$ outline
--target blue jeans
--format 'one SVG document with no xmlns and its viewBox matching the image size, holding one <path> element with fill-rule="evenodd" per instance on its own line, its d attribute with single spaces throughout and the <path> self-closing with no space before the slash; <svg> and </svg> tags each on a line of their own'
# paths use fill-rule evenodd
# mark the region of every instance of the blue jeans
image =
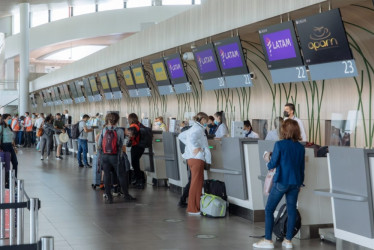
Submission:
<svg viewBox="0 0 374 250">
<path fill-rule="evenodd" d="M 273 186 L 270 192 L 267 202 L 265 210 L 265 239 L 270 240 L 272 239 L 272 234 L 274 222 L 274 212 L 277 206 L 284 195 L 286 195 L 286 200 L 288 217 L 287 222 L 287 228 L 286 239 L 290 241 L 293 237 L 293 229 L 295 225 L 297 213 L 296 206 L 298 197 L 299 189 L 298 185 L 284 185 L 280 183 L 273 183 Z"/>
<path fill-rule="evenodd" d="M 78 153 L 77 157 L 79 165 L 83 165 L 82 162 L 81 154 L 83 153 L 83 161 L 84 165 L 88 165 L 87 157 L 88 149 L 88 140 L 78 139 Z"/>
<path fill-rule="evenodd" d="M 23 139 L 24 131 L 18 131 L 18 135 L 17 133 L 18 138 L 17 136 L 18 141 L 18 145 L 22 145 Z"/>
</svg>

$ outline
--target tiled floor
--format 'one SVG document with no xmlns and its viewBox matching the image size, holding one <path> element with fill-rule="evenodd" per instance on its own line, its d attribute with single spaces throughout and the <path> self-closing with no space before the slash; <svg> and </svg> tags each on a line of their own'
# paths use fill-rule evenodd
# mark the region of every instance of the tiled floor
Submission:
<svg viewBox="0 0 374 250">
<path fill-rule="evenodd" d="M 110 205 L 104 204 L 102 196 L 104 192 L 91 189 L 92 169 L 78 169 L 76 159 L 71 156 L 67 157 L 60 161 L 53 159 L 41 161 L 40 156 L 34 149 L 23 149 L 23 154 L 19 154 L 19 178 L 24 179 L 27 192 L 32 197 L 39 197 L 42 204 L 39 215 L 39 236 L 52 235 L 55 239 L 55 249 L 62 250 L 75 249 L 79 250 L 132 249 L 205 249 L 252 249 L 252 243 L 258 239 L 249 238 L 249 235 L 260 235 L 264 234 L 263 223 L 254 224 L 237 216 L 228 216 L 223 219 L 213 219 L 188 216 L 184 210 L 176 206 L 179 197 L 165 188 L 154 188 L 148 184 L 145 190 L 130 189 L 131 193 L 139 199 L 134 203 L 127 203 L 118 198 L 114 200 L 114 204 Z M 295 249 L 335 249 L 335 245 L 323 242 L 318 239 L 311 240 L 294 240 Z M 213 239 L 200 239 L 195 236 L 201 234 L 215 235 Z M 166 222 L 166 219 L 182 220 L 178 222 Z M 28 223 L 28 213 L 25 213 L 26 227 Z M 281 249 L 281 244 L 277 243 L 276 247 Z M 26 230 L 26 240 L 28 240 L 28 230 Z"/>
</svg>

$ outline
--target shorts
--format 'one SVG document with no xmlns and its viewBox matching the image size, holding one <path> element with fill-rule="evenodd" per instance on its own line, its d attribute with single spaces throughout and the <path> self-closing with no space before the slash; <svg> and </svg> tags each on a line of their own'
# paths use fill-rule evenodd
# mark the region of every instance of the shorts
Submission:
<svg viewBox="0 0 374 250">
<path fill-rule="evenodd" d="M 59 134 L 54 134 L 55 141 L 56 145 L 61 145 L 62 144 L 59 138 Z"/>
</svg>

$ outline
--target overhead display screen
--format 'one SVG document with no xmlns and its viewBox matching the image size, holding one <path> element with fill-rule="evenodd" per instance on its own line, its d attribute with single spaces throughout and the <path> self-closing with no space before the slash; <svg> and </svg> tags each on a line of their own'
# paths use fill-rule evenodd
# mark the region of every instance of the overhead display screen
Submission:
<svg viewBox="0 0 374 250">
<path fill-rule="evenodd" d="M 245 74 L 249 74 L 248 68 L 245 61 L 240 39 L 237 35 L 237 37 L 228 38 L 224 40 L 218 41 L 214 43 L 219 63 L 223 76 L 228 76 Z"/>
<path fill-rule="evenodd" d="M 133 74 L 134 78 L 137 88 L 147 88 L 148 86 L 146 82 L 144 72 L 143 66 L 142 64 L 132 65 L 131 67 Z"/>
<path fill-rule="evenodd" d="M 163 58 L 161 58 L 159 59 L 153 60 L 150 62 L 152 67 L 155 78 L 158 86 L 166 86 L 171 84 L 166 70 L 165 63 Z"/>
<path fill-rule="evenodd" d="M 306 64 L 309 65 L 340 61 L 353 59 L 353 57 L 348 43 L 344 26 L 342 22 L 340 10 L 338 9 L 334 9 L 319 14 L 297 20 L 295 22 L 300 41 L 301 47 Z"/>
<path fill-rule="evenodd" d="M 213 44 L 209 44 L 196 48 L 193 49 L 194 58 L 200 75 L 200 78 L 203 80 L 222 77 L 222 74 L 218 64 L 217 58 Z"/>
<path fill-rule="evenodd" d="M 107 93 L 111 92 L 111 88 L 110 88 L 108 79 L 106 73 L 100 73 L 99 75 L 101 83 L 102 86 L 105 93 Z"/>
<path fill-rule="evenodd" d="M 73 97 L 73 98 L 77 98 L 79 97 L 77 91 L 76 86 L 74 82 L 71 82 L 69 85 L 71 93 Z"/>
<path fill-rule="evenodd" d="M 60 94 L 62 100 L 68 99 L 68 97 L 66 95 L 65 91 L 63 87 L 63 85 L 62 85 L 58 86 L 58 87 Z"/>
<path fill-rule="evenodd" d="M 55 94 L 55 100 L 58 101 L 56 100 L 61 100 L 59 90 L 58 92 L 58 87 L 56 86 L 57 87 L 53 87 L 53 90 Z"/>
<path fill-rule="evenodd" d="M 93 95 L 98 95 L 99 93 L 99 91 L 97 85 L 96 78 L 94 76 L 90 76 L 92 77 L 89 77 L 89 81 L 91 89 Z"/>
<path fill-rule="evenodd" d="M 121 70 L 123 74 L 126 86 L 129 89 L 135 89 L 134 79 L 131 71 L 130 67 L 125 67 L 121 69 Z"/>
<path fill-rule="evenodd" d="M 84 78 L 82 79 L 85 92 L 87 96 L 93 96 L 93 94 L 91 88 L 90 83 L 88 78 Z"/>
<path fill-rule="evenodd" d="M 39 94 L 40 98 L 41 98 L 43 103 L 45 103 L 45 99 L 43 93 L 43 91 L 40 91 Z"/>
<path fill-rule="evenodd" d="M 274 69 L 285 68 L 304 65 L 300 54 L 300 50 L 298 44 L 293 23 L 292 21 L 282 23 L 278 24 L 259 30 L 260 40 L 264 51 L 268 69 Z"/>
<path fill-rule="evenodd" d="M 110 70 L 112 71 L 108 71 L 107 73 L 109 80 L 110 85 L 113 92 L 118 91 L 120 91 L 120 88 L 118 83 L 117 76 L 115 70 Z"/>
<path fill-rule="evenodd" d="M 51 98 L 49 93 L 48 90 L 44 90 L 43 92 L 44 96 L 44 99 L 46 103 L 51 102 Z"/>
<path fill-rule="evenodd" d="M 188 82 L 188 80 L 185 73 L 183 64 L 181 60 L 180 55 L 181 54 L 177 53 L 166 57 L 164 57 L 169 75 L 171 80 L 172 84 L 184 83 Z"/>
<path fill-rule="evenodd" d="M 68 87 L 66 83 L 65 85 L 64 83 L 63 88 L 65 92 L 66 97 L 69 99 L 71 99 L 70 93 Z"/>
<path fill-rule="evenodd" d="M 75 83 L 76 89 L 78 96 L 79 97 L 83 97 L 84 95 L 82 89 L 82 82 L 80 81 L 76 81 Z"/>
</svg>

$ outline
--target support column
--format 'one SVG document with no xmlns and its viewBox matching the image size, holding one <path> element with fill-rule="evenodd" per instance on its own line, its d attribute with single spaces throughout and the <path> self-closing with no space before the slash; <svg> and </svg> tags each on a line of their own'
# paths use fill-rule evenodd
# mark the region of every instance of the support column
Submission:
<svg viewBox="0 0 374 250">
<path fill-rule="evenodd" d="M 20 73 L 19 82 L 19 114 L 22 115 L 28 111 L 28 105 L 29 97 L 28 99 L 29 91 L 29 26 L 29 7 L 30 9 L 29 3 L 22 3 L 19 5 L 20 13 L 20 44 L 20 64 L 19 69 Z"/>
</svg>

